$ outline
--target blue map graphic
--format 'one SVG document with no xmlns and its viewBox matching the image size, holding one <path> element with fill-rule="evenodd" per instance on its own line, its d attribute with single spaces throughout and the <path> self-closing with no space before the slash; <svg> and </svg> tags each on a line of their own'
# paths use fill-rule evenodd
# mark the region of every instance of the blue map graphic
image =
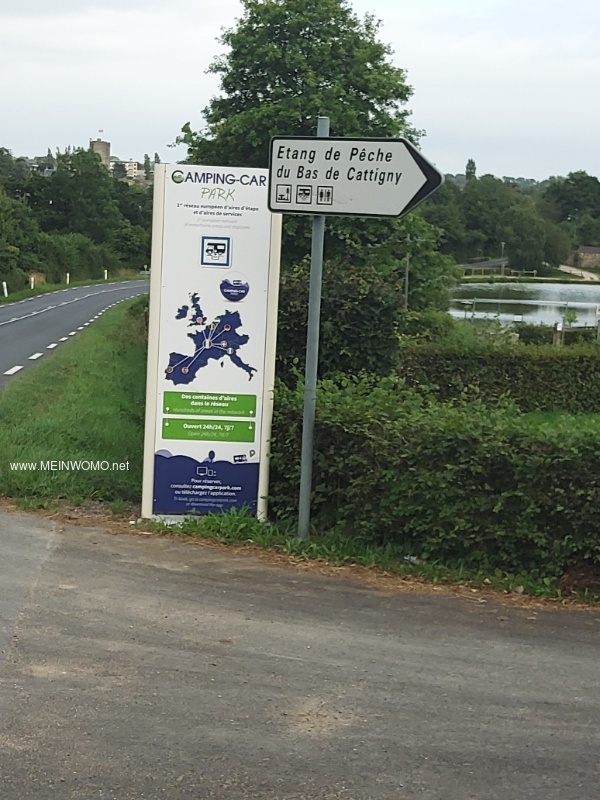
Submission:
<svg viewBox="0 0 600 800">
<path fill-rule="evenodd" d="M 201 368 L 206 367 L 210 360 L 222 360 L 227 358 L 237 367 L 245 371 L 251 381 L 256 369 L 242 361 L 237 351 L 250 340 L 248 335 L 238 333 L 238 329 L 243 325 L 239 312 L 226 311 L 209 323 L 200 305 L 200 296 L 193 292 L 190 296 L 190 305 L 182 305 L 177 311 L 175 319 L 179 320 L 188 319 L 188 327 L 195 329 L 186 335 L 192 340 L 195 349 L 193 355 L 185 355 L 174 352 L 170 354 L 169 363 L 165 371 L 166 379 L 172 381 L 175 385 L 188 384 L 192 382 Z"/>
</svg>

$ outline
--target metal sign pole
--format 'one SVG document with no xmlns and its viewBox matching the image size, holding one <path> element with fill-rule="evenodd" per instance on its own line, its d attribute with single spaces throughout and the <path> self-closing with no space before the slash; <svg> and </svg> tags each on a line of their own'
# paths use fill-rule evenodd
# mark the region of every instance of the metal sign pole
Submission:
<svg viewBox="0 0 600 800">
<path fill-rule="evenodd" d="M 409 233 L 406 238 L 407 248 L 405 274 L 404 299 L 404 311 L 407 312 L 408 310 L 409 281 L 410 259 L 410 254 L 411 238 Z"/>
<path fill-rule="evenodd" d="M 298 532 L 300 539 L 309 536 L 311 500 L 313 442 L 315 415 L 325 218 L 326 214 L 355 216 L 398 217 L 406 214 L 443 184 L 443 175 L 418 152 L 411 143 L 403 139 L 375 138 L 330 138 L 329 133 L 329 117 L 319 117 L 316 137 L 277 136 L 271 139 L 268 202 L 271 213 L 311 214 L 313 219 L 302 448 Z M 410 242 L 407 249 L 405 303 L 407 307 L 410 263 Z"/>
<path fill-rule="evenodd" d="M 310 523 L 312 476 L 313 447 L 316 406 L 316 392 L 318 361 L 323 260 L 325 225 L 325 215 L 314 215 L 312 227 L 311 260 L 309 295 L 304 404 L 301 462 L 298 532 L 298 538 L 308 538 Z M 329 137 L 330 121 L 328 117 L 318 117 L 317 126 L 317 137 Z"/>
</svg>

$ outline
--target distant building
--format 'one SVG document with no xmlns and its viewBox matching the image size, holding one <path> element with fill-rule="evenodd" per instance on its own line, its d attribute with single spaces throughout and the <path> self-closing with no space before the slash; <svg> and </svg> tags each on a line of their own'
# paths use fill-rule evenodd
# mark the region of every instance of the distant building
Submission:
<svg viewBox="0 0 600 800">
<path fill-rule="evenodd" d="M 125 161 L 111 155 L 110 159 L 109 170 L 116 177 L 126 179 L 130 181 L 136 181 L 143 175 L 140 164 L 136 161 L 132 159 Z"/>
<path fill-rule="evenodd" d="M 102 163 L 108 170 L 110 167 L 110 142 L 107 142 L 100 139 L 90 140 L 90 150 L 98 154 L 100 157 Z"/>
<path fill-rule="evenodd" d="M 133 180 L 137 179 L 138 175 L 139 165 L 137 161 L 131 160 L 124 162 L 127 176 L 128 179 Z"/>
<path fill-rule="evenodd" d="M 580 246 L 578 249 L 576 256 L 577 264 L 582 268 L 600 268 L 600 247 Z"/>
<path fill-rule="evenodd" d="M 102 163 L 116 178 L 143 184 L 148 185 L 142 164 L 131 158 L 128 160 L 123 160 L 115 156 L 111 156 L 111 144 L 98 138 L 95 140 L 90 140 L 90 150 L 98 154 Z"/>
</svg>

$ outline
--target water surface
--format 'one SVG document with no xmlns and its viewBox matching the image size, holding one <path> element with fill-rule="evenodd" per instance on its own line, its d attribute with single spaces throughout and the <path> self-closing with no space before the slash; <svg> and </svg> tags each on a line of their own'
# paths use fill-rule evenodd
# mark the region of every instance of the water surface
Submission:
<svg viewBox="0 0 600 800">
<path fill-rule="evenodd" d="M 563 284 L 534 282 L 536 283 L 474 283 L 462 284 L 454 289 L 449 313 L 455 318 L 496 319 L 504 324 L 520 321 L 528 323 L 553 325 L 563 320 L 567 309 L 573 309 L 577 315 L 574 326 L 596 326 L 596 308 L 600 303 L 600 284 Z"/>
</svg>

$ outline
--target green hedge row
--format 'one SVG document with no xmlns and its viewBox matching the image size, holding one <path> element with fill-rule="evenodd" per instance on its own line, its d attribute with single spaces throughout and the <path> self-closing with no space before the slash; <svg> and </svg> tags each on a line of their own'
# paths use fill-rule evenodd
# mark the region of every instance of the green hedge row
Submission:
<svg viewBox="0 0 600 800">
<path fill-rule="evenodd" d="M 519 342 L 525 344 L 553 344 L 555 331 L 553 326 L 546 325 L 524 324 L 520 324 L 515 328 L 519 335 Z M 597 331 L 596 327 L 576 328 L 565 327 L 563 333 L 564 345 L 569 345 L 587 343 L 593 343 L 597 341 Z"/>
<path fill-rule="evenodd" d="M 548 346 L 495 346 L 491 344 L 461 349 L 438 344 L 410 344 L 400 347 L 398 373 L 412 387 L 426 386 L 431 389 L 439 400 L 449 400 L 459 397 L 470 387 L 477 387 L 481 397 L 489 402 L 495 402 L 508 395 L 522 411 L 566 411 L 574 413 L 600 413 L 600 350 L 594 344 L 559 348 Z"/>
<path fill-rule="evenodd" d="M 564 417 L 549 424 L 534 422 L 507 404 L 490 410 L 480 400 L 446 404 L 408 389 L 401 380 L 356 378 L 322 382 L 319 389 L 314 462 L 313 522 L 323 528 L 339 527 L 348 533 L 376 542 L 392 541 L 403 546 L 407 554 L 448 564 L 463 563 L 471 567 L 542 576 L 558 576 L 568 567 L 583 561 L 600 565 L 600 515 L 596 514 L 600 491 L 600 420 Z M 297 512 L 302 400 L 301 391 L 278 385 L 273 434 L 271 512 L 280 520 L 293 519 Z"/>
</svg>

